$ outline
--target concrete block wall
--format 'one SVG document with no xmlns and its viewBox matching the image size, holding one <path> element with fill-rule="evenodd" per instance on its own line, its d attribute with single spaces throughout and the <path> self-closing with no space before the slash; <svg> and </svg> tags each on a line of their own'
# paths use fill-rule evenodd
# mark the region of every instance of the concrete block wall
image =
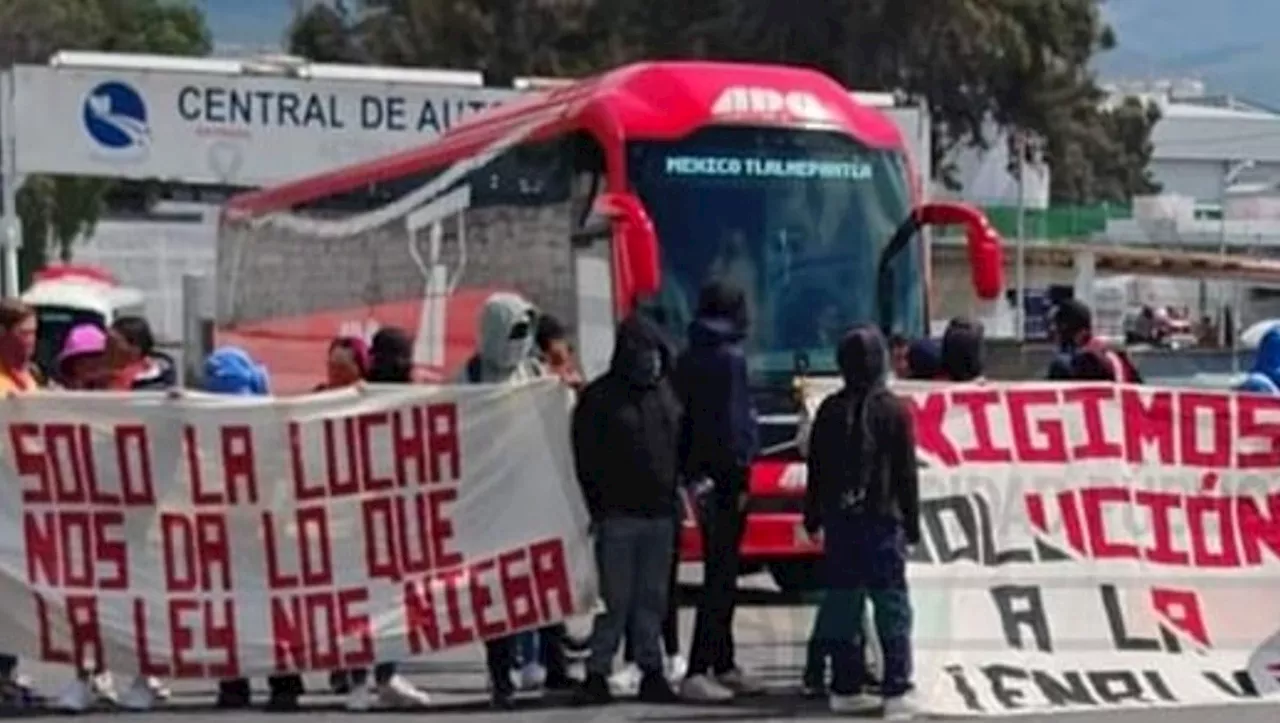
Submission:
<svg viewBox="0 0 1280 723">
<path fill-rule="evenodd" d="M 422 298 L 427 283 L 424 273 L 410 251 L 410 240 L 403 216 L 369 231 L 342 238 L 321 238 L 276 227 L 223 235 L 219 252 L 219 321 L 224 324 L 236 324 Z M 569 202 L 537 207 L 495 206 L 472 208 L 465 212 L 465 236 L 459 236 L 457 221 L 446 221 L 441 251 L 442 261 L 456 274 L 463 261 L 463 237 L 466 246 L 459 287 L 515 289 L 548 311 L 570 321 L 574 308 L 570 240 L 572 217 Z M 414 238 L 420 257 L 427 256 L 428 240 L 425 228 Z M 235 285 L 231 283 L 236 244 L 242 245 Z"/>
</svg>

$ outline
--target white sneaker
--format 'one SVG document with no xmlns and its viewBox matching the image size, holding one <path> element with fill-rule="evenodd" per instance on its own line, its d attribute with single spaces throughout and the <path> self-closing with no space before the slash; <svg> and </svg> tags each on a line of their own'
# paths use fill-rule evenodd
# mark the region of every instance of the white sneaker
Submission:
<svg viewBox="0 0 1280 723">
<path fill-rule="evenodd" d="M 641 671 L 635 663 L 629 663 L 609 677 L 610 688 L 615 696 L 626 697 L 635 695 L 638 691 L 641 680 L 643 676 Z"/>
<path fill-rule="evenodd" d="M 133 711 L 143 711 L 150 710 L 160 699 L 153 685 L 157 680 L 139 677 L 135 677 L 131 684 L 120 694 L 117 703 L 121 708 Z"/>
<path fill-rule="evenodd" d="M 88 681 L 96 702 L 114 706 L 118 701 L 118 695 L 114 683 L 114 679 L 111 673 L 107 671 L 90 676 Z"/>
<path fill-rule="evenodd" d="M 696 675 L 685 678 L 680 687 L 680 694 L 683 699 L 694 702 L 718 703 L 732 701 L 734 697 L 734 691 L 726 687 L 709 675 Z"/>
<path fill-rule="evenodd" d="M 347 710 L 353 712 L 366 712 L 373 709 L 378 700 L 377 692 L 374 688 L 371 683 L 360 684 L 353 686 L 347 697 L 345 704 Z"/>
<path fill-rule="evenodd" d="M 400 709 L 424 707 L 430 704 L 430 696 L 423 690 L 417 687 L 401 675 L 395 675 L 385 683 L 377 687 L 378 702 L 384 707 Z"/>
<path fill-rule="evenodd" d="M 158 701 L 166 701 L 170 699 L 172 695 L 170 688 L 160 679 L 153 677 L 147 677 L 144 682 L 150 691 L 151 691 Z"/>
<path fill-rule="evenodd" d="M 528 663 L 520 668 L 517 683 L 517 688 L 526 691 L 536 690 L 540 688 L 544 685 L 547 676 L 546 669 L 542 666 L 536 663 Z"/>
<path fill-rule="evenodd" d="M 763 683 L 747 675 L 737 668 L 728 672 L 717 676 L 719 684 L 730 690 L 737 696 L 757 696 L 766 693 Z"/>
<path fill-rule="evenodd" d="M 832 713 L 841 714 L 854 714 L 870 712 L 879 708 L 881 704 L 880 699 L 862 693 L 851 695 L 840 695 L 832 694 L 829 698 L 829 707 Z"/>
<path fill-rule="evenodd" d="M 915 717 L 920 711 L 912 695 L 908 694 L 883 699 L 884 711 L 883 717 L 887 720 L 909 720 Z"/>
<path fill-rule="evenodd" d="M 97 696 L 89 679 L 77 677 L 60 691 L 53 702 L 53 707 L 57 710 L 65 712 L 83 712 L 89 709 L 97 700 Z"/>
<path fill-rule="evenodd" d="M 682 655 L 676 654 L 667 657 L 665 660 L 665 674 L 669 681 L 678 681 L 686 676 L 688 668 L 688 662 Z"/>
</svg>

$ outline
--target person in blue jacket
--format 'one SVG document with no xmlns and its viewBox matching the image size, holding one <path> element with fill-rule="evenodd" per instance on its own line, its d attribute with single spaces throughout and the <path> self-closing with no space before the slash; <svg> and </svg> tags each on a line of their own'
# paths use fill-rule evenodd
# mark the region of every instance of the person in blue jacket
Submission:
<svg viewBox="0 0 1280 723">
<path fill-rule="evenodd" d="M 1275 395 L 1280 395 L 1280 323 L 1269 329 L 1261 339 L 1257 350 L 1253 367 L 1239 388 L 1240 391 Z"/>
<path fill-rule="evenodd" d="M 202 387 L 207 393 L 237 396 L 267 396 L 271 394 L 268 371 L 241 348 L 225 346 L 217 349 L 206 358 L 203 369 Z M 304 691 L 302 677 L 296 674 L 269 676 L 269 698 L 265 707 L 272 711 L 296 711 L 299 706 L 298 700 Z M 216 707 L 227 709 L 246 709 L 252 701 L 249 679 L 240 679 L 219 681 Z"/>
<path fill-rule="evenodd" d="M 713 482 L 702 523 L 704 558 L 703 594 L 697 609 L 690 665 L 680 691 L 685 698 L 705 702 L 730 700 L 736 695 L 758 694 L 762 688 L 737 668 L 732 630 L 739 563 L 739 549 L 744 528 L 750 464 L 758 449 L 757 421 L 750 393 L 744 345 L 748 330 L 747 305 L 743 290 L 722 281 L 711 281 L 700 291 L 696 315 L 688 330 L 688 346 L 677 360 L 674 379 L 684 412 L 680 438 L 681 469 L 689 479 Z"/>
</svg>

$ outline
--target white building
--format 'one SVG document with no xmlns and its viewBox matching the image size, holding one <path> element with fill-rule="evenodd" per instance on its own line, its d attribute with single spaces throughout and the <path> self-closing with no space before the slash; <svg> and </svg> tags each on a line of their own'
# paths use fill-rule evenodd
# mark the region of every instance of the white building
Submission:
<svg viewBox="0 0 1280 723">
<path fill-rule="evenodd" d="M 1150 169 L 1155 179 L 1162 184 L 1164 193 L 1188 197 L 1203 205 L 1219 207 L 1228 187 L 1240 183 L 1266 182 L 1280 177 L 1280 112 L 1235 97 L 1206 95 L 1202 86 L 1190 83 L 1165 83 L 1146 88 L 1131 85 L 1111 88 L 1118 95 L 1133 95 L 1154 102 L 1161 108 L 1162 116 L 1152 133 L 1153 157 Z"/>
</svg>

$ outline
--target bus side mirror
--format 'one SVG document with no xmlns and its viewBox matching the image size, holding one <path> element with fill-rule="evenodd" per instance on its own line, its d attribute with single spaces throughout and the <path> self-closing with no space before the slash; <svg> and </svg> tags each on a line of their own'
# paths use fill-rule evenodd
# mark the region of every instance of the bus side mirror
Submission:
<svg viewBox="0 0 1280 723">
<path fill-rule="evenodd" d="M 660 283 L 660 268 L 657 236 L 652 220 L 638 197 L 630 193 L 606 193 L 601 195 L 596 204 L 596 211 L 613 222 L 615 231 L 614 238 L 621 243 L 615 243 L 615 258 L 620 262 L 621 272 L 616 287 L 619 298 L 635 299 L 656 294 Z"/>
<path fill-rule="evenodd" d="M 1004 289 L 1003 256 L 999 234 L 990 224 L 985 214 L 976 208 L 967 204 L 954 202 L 938 202 L 923 205 L 917 208 L 913 215 L 918 215 L 921 225 L 961 225 L 965 227 L 971 274 L 971 282 L 977 297 L 984 301 L 997 299 Z"/>
<path fill-rule="evenodd" d="M 922 205 L 914 209 L 909 217 L 901 224 L 883 250 L 878 263 L 877 297 L 881 328 L 888 334 L 894 316 L 892 262 L 908 245 L 912 237 L 926 225 L 961 225 L 965 227 L 971 274 L 971 281 L 977 296 L 984 301 L 990 301 L 999 297 L 1004 287 L 1004 274 L 1001 238 L 981 211 L 967 204 L 952 202 L 937 202 Z"/>
</svg>

